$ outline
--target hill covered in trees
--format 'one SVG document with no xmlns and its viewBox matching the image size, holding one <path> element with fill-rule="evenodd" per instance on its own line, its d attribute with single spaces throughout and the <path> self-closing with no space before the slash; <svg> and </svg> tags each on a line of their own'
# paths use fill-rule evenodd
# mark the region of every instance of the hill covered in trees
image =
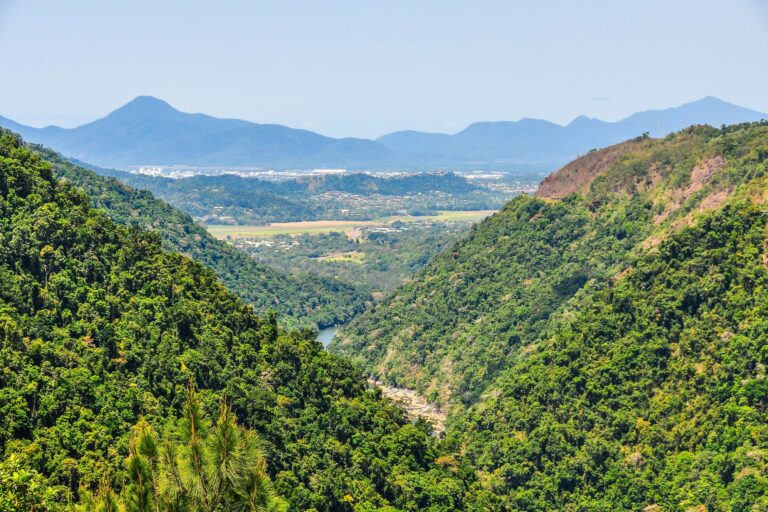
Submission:
<svg viewBox="0 0 768 512">
<path fill-rule="evenodd" d="M 467 237 L 434 259 L 418 276 L 349 325 L 334 346 L 357 360 L 369 373 L 398 385 L 410 386 L 441 402 L 472 402 L 493 377 L 517 356 L 517 349 L 537 340 L 550 317 L 591 280 L 602 281 L 620 272 L 635 257 L 681 226 L 692 222 L 697 212 L 718 207 L 744 189 L 759 190 L 759 181 L 745 163 L 761 157 L 765 140 L 765 123 L 724 128 L 695 127 L 660 140 L 643 137 L 584 156 L 545 179 L 536 195 L 514 198 L 498 213 L 476 226 Z"/>
<path fill-rule="evenodd" d="M 661 139 L 640 138 L 570 165 L 544 182 L 537 197 L 519 197 L 430 264 L 418 276 L 347 327 L 331 348 L 354 358 L 364 371 L 390 384 L 411 387 L 451 410 L 446 431 L 449 450 L 464 454 L 477 472 L 472 494 L 476 505 L 495 510 L 762 510 L 768 508 L 766 368 L 768 250 L 766 245 L 768 218 L 768 123 L 723 127 L 693 127 Z"/>
<path fill-rule="evenodd" d="M 174 462 L 151 463 L 153 440 L 163 440 L 165 454 L 178 445 L 182 462 L 189 452 L 189 404 L 197 400 L 205 417 L 235 432 L 235 419 L 255 440 L 241 449 L 262 451 L 267 464 L 239 471 L 231 486 L 241 498 L 248 484 L 240 475 L 268 475 L 274 484 L 262 484 L 278 508 L 284 498 L 291 510 L 531 510 L 756 511 L 768 509 L 768 349 L 768 123 L 723 127 L 693 127 L 659 140 L 643 137 L 573 163 L 545 182 L 536 196 L 520 196 L 438 257 L 411 281 L 351 324 L 334 346 L 370 374 L 388 383 L 412 387 L 449 409 L 445 438 L 435 439 L 425 421 L 409 422 L 402 410 L 383 401 L 349 362 L 323 351 L 309 331 L 285 332 L 226 291 L 207 268 L 183 256 L 163 251 L 159 235 L 115 224 L 72 187 L 55 179 L 51 168 L 6 131 L 0 140 L 0 388 L 0 504 L 42 495 L 49 511 L 79 498 L 83 507 L 110 489 L 132 497 L 131 468 L 162 475 Z"/>
<path fill-rule="evenodd" d="M 30 149 L 52 164 L 56 175 L 85 192 L 94 207 L 105 210 L 112 220 L 119 224 L 139 227 L 159 233 L 165 249 L 185 254 L 211 268 L 224 284 L 263 314 L 275 309 L 281 323 L 293 326 L 327 326 L 342 323 L 361 311 L 370 298 L 368 294 L 345 282 L 312 274 L 289 275 L 258 263 L 248 256 L 211 236 L 203 227 L 195 223 L 189 215 L 156 198 L 148 191 L 135 189 L 113 178 L 103 176 L 68 161 L 52 150 L 33 145 Z"/>
<path fill-rule="evenodd" d="M 440 210 L 479 210 L 499 208 L 510 197 L 477 185 L 454 173 L 422 173 L 394 176 L 378 176 L 362 173 L 352 173 L 337 175 L 313 175 L 277 181 L 228 174 L 216 175 L 200 175 L 178 179 L 137 174 L 114 170 L 100 170 L 134 187 L 148 190 L 198 219 L 204 219 L 207 223 L 216 224 L 216 218 L 226 217 L 228 223 L 249 224 L 263 224 L 274 222 L 339 219 L 371 220 L 406 212 L 415 213 L 433 212 Z"/>
<path fill-rule="evenodd" d="M 91 208 L 91 199 L 55 176 L 54 169 L 9 132 L 0 133 L 0 362 L 0 484 L 0 505 L 5 510 L 59 510 L 80 499 L 88 511 L 91 493 L 98 488 L 135 496 L 136 471 L 150 475 L 153 453 L 165 454 L 161 467 L 172 468 L 174 445 L 181 465 L 205 445 L 223 444 L 242 453 L 256 446 L 265 457 L 275 492 L 288 501 L 291 510 L 458 509 L 464 507 L 466 484 L 455 458 L 441 460 L 427 423 L 409 423 L 402 410 L 383 401 L 348 363 L 322 350 L 311 331 L 282 332 L 273 316 L 261 317 L 221 285 L 211 270 L 183 255 L 164 251 L 159 235 L 135 226 L 117 226 L 104 211 Z M 214 460 L 210 472 L 219 489 L 246 490 L 258 484 L 260 466 L 238 465 L 243 469 L 219 474 Z M 180 486 L 178 498 L 191 501 L 172 510 L 214 510 L 218 491 Z M 198 415 L 204 420 L 220 419 L 212 438 L 190 435 L 191 417 Z M 170 443 L 156 453 L 149 425 Z M 234 420 L 256 437 L 242 445 Z M 203 447 L 200 457 L 216 455 Z M 199 499 L 209 500 L 204 508 L 195 505 Z M 196 403 L 197 412 L 190 416 L 190 403 Z M 251 503 L 245 510 L 261 510 Z M 189 390 L 197 388 L 194 401 Z M 214 475 L 228 474 L 226 481 Z"/>
</svg>

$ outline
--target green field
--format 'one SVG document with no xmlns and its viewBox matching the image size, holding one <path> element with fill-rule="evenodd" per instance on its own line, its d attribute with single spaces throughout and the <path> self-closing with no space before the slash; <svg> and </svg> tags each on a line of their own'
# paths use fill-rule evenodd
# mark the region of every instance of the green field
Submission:
<svg viewBox="0 0 768 512">
<path fill-rule="evenodd" d="M 396 222 L 442 221 L 477 222 L 494 213 L 496 210 L 482 210 L 478 211 L 442 211 L 432 216 L 396 216 L 370 221 L 349 221 L 327 220 L 274 223 L 267 225 L 206 225 L 207 230 L 215 237 L 219 239 L 236 238 L 254 238 L 288 234 L 291 235 L 324 233 L 333 231 L 350 233 L 359 228 L 366 227 L 384 226 Z"/>
<path fill-rule="evenodd" d="M 391 223 L 397 221 L 405 222 L 424 221 L 456 221 L 477 222 L 497 212 L 497 210 L 471 210 L 469 211 L 440 211 L 437 215 L 427 216 L 394 216 L 383 219 L 383 223 Z"/>
<path fill-rule="evenodd" d="M 365 260 L 365 253 L 358 251 L 351 252 L 339 253 L 334 253 L 319 257 L 317 260 L 331 262 L 336 262 L 351 263 L 362 264 Z"/>
</svg>

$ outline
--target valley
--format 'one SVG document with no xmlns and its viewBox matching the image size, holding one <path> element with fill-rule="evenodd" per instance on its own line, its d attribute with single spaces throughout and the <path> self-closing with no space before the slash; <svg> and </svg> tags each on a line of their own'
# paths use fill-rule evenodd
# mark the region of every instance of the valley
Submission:
<svg viewBox="0 0 768 512">
<path fill-rule="evenodd" d="M 399 230 L 405 224 L 477 222 L 494 213 L 496 210 L 471 210 L 469 211 L 439 211 L 434 215 L 411 216 L 407 215 L 393 216 L 370 221 L 317 220 L 313 221 L 285 222 L 273 222 L 266 225 L 218 225 L 212 224 L 206 225 L 206 229 L 215 237 L 221 240 L 238 240 L 243 239 L 256 241 L 273 237 L 279 235 L 296 235 L 338 232 L 347 234 L 348 238 L 356 238 L 355 234 L 365 228 L 373 228 L 373 232 L 385 233 L 389 230 Z"/>
<path fill-rule="evenodd" d="M 224 397 L 233 404 L 229 424 L 240 422 L 261 439 L 270 464 L 259 473 L 277 505 L 283 498 L 298 509 L 335 510 L 336 492 L 351 492 L 369 508 L 385 503 L 416 511 L 412 496 L 441 510 L 555 510 L 584 502 L 586 511 L 703 503 L 715 496 L 715 510 L 728 510 L 743 502 L 759 506 L 768 494 L 762 451 L 767 449 L 764 382 L 765 279 L 768 124 L 754 123 L 719 128 L 693 127 L 660 140 L 644 136 L 582 157 L 545 180 L 534 194 L 514 195 L 499 211 L 433 211 L 428 215 L 400 214 L 368 220 L 310 220 L 264 225 L 203 225 L 151 194 L 75 165 L 48 149 L 26 145 L 7 131 L 0 139 L 3 247 L 0 256 L 2 315 L 0 352 L 9 376 L 1 382 L 7 418 L 0 442 L 14 453 L 0 463 L 0 481 L 22 466 L 50 496 L 104 497 L 96 476 L 103 471 L 116 476 L 108 485 L 122 486 L 123 464 L 106 445 L 131 446 L 131 425 L 145 425 L 137 412 L 149 410 L 166 437 L 185 425 L 173 426 L 199 388 L 209 416 Z M 105 442 L 85 452 L 75 436 L 47 451 L 41 448 L 75 427 L 66 419 L 86 409 L 99 412 L 78 422 L 78 429 L 92 438 L 116 405 L 132 413 L 101 434 Z M 305 443 L 325 446 L 344 457 L 314 458 Z M 68 458 L 77 474 L 50 472 Z M 158 435 L 142 426 L 136 440 Z M 82 381 L 99 382 L 99 395 Z M 63 398 L 58 389 L 78 389 Z M 42 368 L 60 368 L 50 377 Z"/>
<path fill-rule="evenodd" d="M 134 0 L 127 2 L 0 1 L 0 366 L 0 512 L 768 512 L 768 94 L 768 66 L 768 4 L 765 0 L 404 2 Z"/>
<path fill-rule="evenodd" d="M 392 290 L 430 261 L 433 256 L 455 241 L 475 223 L 494 213 L 490 210 L 477 211 L 441 212 L 431 216 L 397 216 L 369 222 L 313 221 L 294 223 L 274 223 L 268 226 L 207 226 L 208 232 L 252 257 L 255 261 L 292 274 L 310 273 L 351 283 L 371 293 L 377 299 Z"/>
<path fill-rule="evenodd" d="M 316 170 L 279 173 L 240 169 L 190 169 L 183 171 L 158 167 L 134 173 L 105 169 L 95 169 L 101 174 L 113 176 L 136 187 L 144 188 L 189 214 L 196 221 L 204 224 L 209 234 L 252 258 L 258 264 L 297 276 L 315 276 L 345 284 L 357 295 L 368 294 L 375 302 L 394 289 L 477 222 L 492 214 L 510 198 L 534 191 L 541 177 L 535 172 L 523 175 L 494 172 L 432 172 L 428 173 L 383 171 L 350 172 L 343 170 Z M 341 289 L 338 302 L 345 308 L 336 315 L 337 323 L 346 323 L 352 318 L 346 304 L 357 302 L 355 298 L 345 298 Z M 320 329 L 333 324 L 319 322 Z"/>
</svg>

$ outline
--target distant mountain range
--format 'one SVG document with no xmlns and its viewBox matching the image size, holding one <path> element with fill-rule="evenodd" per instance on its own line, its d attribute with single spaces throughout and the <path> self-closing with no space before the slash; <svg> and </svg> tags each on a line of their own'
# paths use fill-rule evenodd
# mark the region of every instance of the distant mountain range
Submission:
<svg viewBox="0 0 768 512">
<path fill-rule="evenodd" d="M 49 146 L 68 156 L 100 166 L 122 168 L 145 165 L 242 166 L 280 169 L 295 168 L 343 167 L 353 169 L 384 169 L 388 168 L 437 169 L 490 168 L 508 170 L 551 170 L 592 149 L 607 146 L 648 132 L 653 136 L 662 136 L 693 124 L 709 124 L 714 126 L 767 119 L 767 114 L 734 105 L 713 97 L 708 97 L 673 108 L 640 112 L 616 122 L 608 122 L 582 116 L 565 126 L 538 119 L 524 119 L 517 121 L 477 122 L 454 135 L 413 131 L 398 131 L 373 140 L 354 138 L 331 138 L 309 131 L 272 124 L 259 124 L 237 119 L 221 119 L 202 114 L 182 113 L 164 101 L 148 96 L 140 96 L 105 117 L 71 129 L 55 126 L 32 128 L 0 116 L 0 125 L 17 132 L 30 141 Z"/>
</svg>

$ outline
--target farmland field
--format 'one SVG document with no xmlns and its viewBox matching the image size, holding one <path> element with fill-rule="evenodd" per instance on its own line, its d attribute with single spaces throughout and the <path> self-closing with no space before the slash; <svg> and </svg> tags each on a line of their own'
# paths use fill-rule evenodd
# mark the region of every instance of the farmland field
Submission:
<svg viewBox="0 0 768 512">
<path fill-rule="evenodd" d="M 360 228 L 385 226 L 397 221 L 406 223 L 420 221 L 454 221 L 477 222 L 494 213 L 496 210 L 478 210 L 474 211 L 440 211 L 438 215 L 426 216 L 410 216 L 406 215 L 387 217 L 382 219 L 369 221 L 351 221 L 329 220 L 272 223 L 268 225 L 210 225 L 206 226 L 209 232 L 215 237 L 221 239 L 230 239 L 264 237 L 279 235 L 315 234 L 331 232 L 341 232 L 350 233 Z"/>
<path fill-rule="evenodd" d="M 383 225 L 383 222 L 371 221 L 347 221 L 324 220 L 320 221 L 282 222 L 265 225 L 211 225 L 205 226 L 213 236 L 220 239 L 233 238 L 231 239 L 243 238 L 266 237 L 280 235 L 317 234 L 331 232 L 351 232 L 357 228 Z"/>
</svg>

